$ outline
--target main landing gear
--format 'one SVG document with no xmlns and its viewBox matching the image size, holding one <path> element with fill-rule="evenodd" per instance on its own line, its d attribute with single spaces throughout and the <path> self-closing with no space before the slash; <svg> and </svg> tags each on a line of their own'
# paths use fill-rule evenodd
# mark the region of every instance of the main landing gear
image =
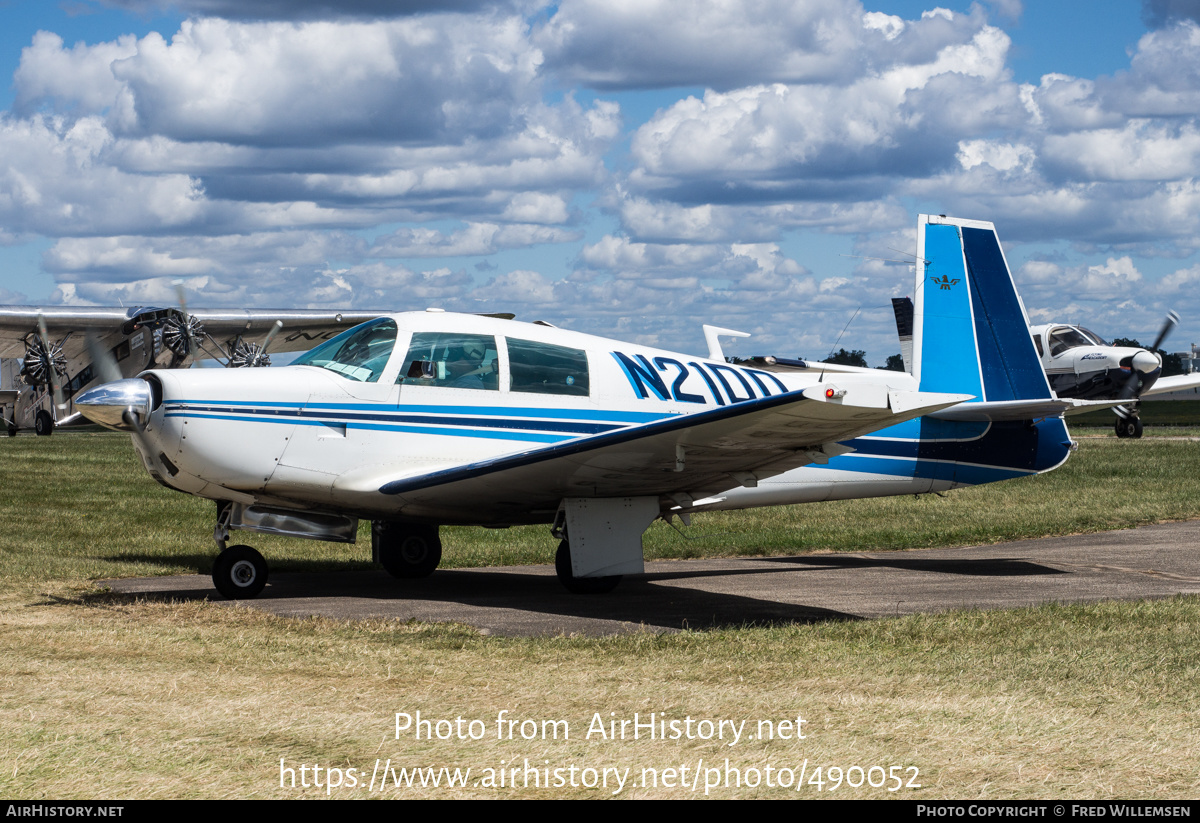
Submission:
<svg viewBox="0 0 1200 823">
<path fill-rule="evenodd" d="M 1143 425 L 1139 418 L 1133 415 L 1124 418 L 1118 417 L 1115 426 L 1115 431 L 1118 438 L 1141 438 L 1143 434 Z"/>
<path fill-rule="evenodd" d="M 49 412 L 40 409 L 35 418 L 35 431 L 38 436 L 50 436 L 54 430 L 54 421 Z"/>
<path fill-rule="evenodd" d="M 372 525 L 373 548 L 376 559 L 392 577 L 403 579 L 423 578 L 432 574 L 440 564 L 442 549 L 437 526 L 383 521 L 374 521 Z"/>
<path fill-rule="evenodd" d="M 613 591 L 622 579 L 622 575 L 617 575 L 598 577 L 575 577 L 573 573 L 569 543 L 567 539 L 563 539 L 560 543 L 555 556 L 555 569 L 560 583 L 570 592 L 574 594 L 603 594 Z"/>
</svg>

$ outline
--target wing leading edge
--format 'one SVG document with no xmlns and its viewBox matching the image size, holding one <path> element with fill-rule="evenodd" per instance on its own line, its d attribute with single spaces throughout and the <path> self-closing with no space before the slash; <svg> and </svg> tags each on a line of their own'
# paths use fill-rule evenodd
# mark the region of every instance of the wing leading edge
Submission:
<svg viewBox="0 0 1200 823">
<path fill-rule="evenodd" d="M 520 512 L 554 511 L 563 497 L 682 495 L 698 498 L 741 485 L 752 486 L 763 479 L 846 451 L 836 443 L 962 402 L 970 396 L 938 393 L 892 392 L 879 385 L 848 386 L 841 397 L 825 398 L 828 383 L 806 389 L 672 418 L 442 470 L 403 477 L 362 477 L 335 481 L 334 488 L 364 487 L 374 479 L 379 492 L 401 498 L 403 516 L 459 519 L 454 515 L 468 509 L 477 519 L 480 506 L 494 510 L 498 522 Z"/>
</svg>

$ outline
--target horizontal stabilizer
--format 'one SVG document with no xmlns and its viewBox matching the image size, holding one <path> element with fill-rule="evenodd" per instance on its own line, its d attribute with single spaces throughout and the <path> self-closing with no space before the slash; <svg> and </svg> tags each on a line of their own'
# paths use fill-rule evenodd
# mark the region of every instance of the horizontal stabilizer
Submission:
<svg viewBox="0 0 1200 823">
<path fill-rule="evenodd" d="M 986 421 L 995 422 L 1028 420 L 1076 414 L 1114 407 L 1128 401 L 1112 400 L 1093 401 L 1072 399 L 1049 399 L 1041 400 L 995 401 L 963 404 L 932 413 L 930 417 L 944 420 L 963 421 Z"/>
</svg>

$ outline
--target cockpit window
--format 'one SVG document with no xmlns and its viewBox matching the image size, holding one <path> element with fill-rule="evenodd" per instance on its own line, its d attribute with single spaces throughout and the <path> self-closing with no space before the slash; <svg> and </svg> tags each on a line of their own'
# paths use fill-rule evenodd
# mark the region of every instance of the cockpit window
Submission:
<svg viewBox="0 0 1200 823">
<path fill-rule="evenodd" d="M 398 330 L 395 322 L 389 318 L 379 318 L 351 329 L 337 336 L 293 361 L 293 365 L 307 365 L 326 369 L 335 372 L 348 379 L 360 382 L 377 382 L 386 366 L 395 345 Z"/>
<path fill-rule="evenodd" d="M 1072 327 L 1057 327 L 1051 331 L 1048 337 L 1051 355 L 1056 356 L 1069 349 L 1084 346 L 1097 345 L 1094 341 L 1077 329 Z"/>
<path fill-rule="evenodd" d="M 574 396 L 589 396 L 589 377 L 586 353 L 582 350 L 531 341 L 508 338 L 507 343 L 509 355 L 512 391 Z"/>
<path fill-rule="evenodd" d="M 427 332 L 414 334 L 397 381 L 406 385 L 421 385 L 496 391 L 499 387 L 499 381 L 496 343 L 494 336 L 454 333 Z"/>
</svg>

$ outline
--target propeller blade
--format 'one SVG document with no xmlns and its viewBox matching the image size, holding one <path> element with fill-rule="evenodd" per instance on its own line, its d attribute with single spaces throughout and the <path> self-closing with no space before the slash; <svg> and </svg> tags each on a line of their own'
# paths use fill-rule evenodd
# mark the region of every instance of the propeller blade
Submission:
<svg viewBox="0 0 1200 823">
<path fill-rule="evenodd" d="M 43 314 L 39 312 L 37 318 L 37 322 L 40 341 L 48 363 L 47 376 L 52 388 L 55 406 L 61 411 L 65 411 L 66 407 L 61 388 L 61 384 L 49 340 L 47 328 Z"/>
<path fill-rule="evenodd" d="M 268 348 L 278 333 L 283 329 L 283 324 L 281 320 L 276 320 L 274 325 L 267 335 L 255 358 L 255 366 L 259 363 L 265 355 Z"/>
<path fill-rule="evenodd" d="M 189 322 L 184 285 L 182 280 L 177 280 L 174 284 L 176 287 L 177 297 L 181 313 L 183 317 L 185 331 L 187 335 L 189 348 L 188 349 L 189 353 L 193 358 L 193 362 L 199 359 L 197 344 L 191 323 Z"/>
<path fill-rule="evenodd" d="M 1135 370 L 1130 368 L 1130 373 L 1122 385 L 1117 395 L 1116 399 L 1123 400 L 1127 400 L 1135 398 L 1139 379 L 1139 373 Z"/>
<path fill-rule="evenodd" d="M 123 378 L 116 360 L 111 351 L 103 346 L 96 335 L 89 331 L 85 338 L 89 356 L 101 383 L 110 383 Z"/>
<path fill-rule="evenodd" d="M 1156 352 L 1174 327 L 1178 324 L 1180 319 L 1178 314 L 1173 310 L 1168 312 L 1163 325 L 1150 350 Z"/>
</svg>

